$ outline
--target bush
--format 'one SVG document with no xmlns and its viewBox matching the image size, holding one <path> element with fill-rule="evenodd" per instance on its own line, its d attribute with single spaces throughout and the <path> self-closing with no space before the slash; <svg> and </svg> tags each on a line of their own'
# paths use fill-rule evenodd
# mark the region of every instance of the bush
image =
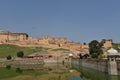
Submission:
<svg viewBox="0 0 120 80">
<path fill-rule="evenodd" d="M 92 53 L 91 56 L 93 58 L 98 58 L 99 55 L 95 53 Z"/>
<path fill-rule="evenodd" d="M 12 59 L 11 55 L 8 55 L 7 58 L 7 60 L 11 60 Z"/>
<path fill-rule="evenodd" d="M 19 51 L 18 53 L 17 51 L 17 57 L 23 58 L 24 54 L 23 51 Z"/>
<path fill-rule="evenodd" d="M 6 65 L 6 69 L 10 70 L 11 69 L 11 65 Z"/>
</svg>

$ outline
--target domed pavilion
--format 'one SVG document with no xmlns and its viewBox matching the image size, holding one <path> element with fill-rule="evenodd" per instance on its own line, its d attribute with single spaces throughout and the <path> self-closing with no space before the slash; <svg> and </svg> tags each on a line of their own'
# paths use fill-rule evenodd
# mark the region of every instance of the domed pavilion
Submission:
<svg viewBox="0 0 120 80">
<path fill-rule="evenodd" d="M 118 57 L 119 59 L 120 55 L 119 55 L 118 51 L 113 48 L 109 49 L 107 52 L 107 56 L 109 61 L 108 62 L 108 73 L 111 75 L 118 75 L 118 70 L 117 61 L 116 61 Z"/>
<path fill-rule="evenodd" d="M 116 60 L 116 58 L 120 57 L 120 56 L 117 50 L 113 48 L 111 48 L 107 51 L 107 55 L 108 59 L 112 60 L 110 61 Z"/>
</svg>

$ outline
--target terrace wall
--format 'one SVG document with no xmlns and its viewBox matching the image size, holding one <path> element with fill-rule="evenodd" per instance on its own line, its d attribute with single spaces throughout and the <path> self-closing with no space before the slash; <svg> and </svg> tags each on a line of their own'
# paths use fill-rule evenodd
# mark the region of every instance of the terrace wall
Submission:
<svg viewBox="0 0 120 80">
<path fill-rule="evenodd" d="M 78 69 L 82 67 L 88 68 L 101 71 L 104 72 L 108 72 L 109 67 L 109 63 L 108 60 L 100 60 L 86 59 L 72 59 L 72 63 L 71 63 L 73 68 L 77 68 Z M 117 65 L 118 75 L 120 75 L 120 61 L 117 61 Z"/>
</svg>

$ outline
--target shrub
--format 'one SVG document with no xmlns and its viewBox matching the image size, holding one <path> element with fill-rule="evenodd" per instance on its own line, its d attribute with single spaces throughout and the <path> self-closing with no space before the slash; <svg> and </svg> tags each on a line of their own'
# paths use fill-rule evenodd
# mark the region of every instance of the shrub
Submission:
<svg viewBox="0 0 120 80">
<path fill-rule="evenodd" d="M 24 54 L 23 51 L 19 51 L 18 53 L 17 51 L 17 57 L 23 58 Z"/>
<path fill-rule="evenodd" d="M 9 55 L 5 58 L 7 58 L 7 60 L 11 60 L 12 59 L 11 55 Z"/>
</svg>

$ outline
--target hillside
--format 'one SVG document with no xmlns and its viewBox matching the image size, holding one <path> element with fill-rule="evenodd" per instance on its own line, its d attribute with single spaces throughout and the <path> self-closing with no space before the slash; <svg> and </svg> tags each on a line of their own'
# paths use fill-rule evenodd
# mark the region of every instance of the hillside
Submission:
<svg viewBox="0 0 120 80">
<path fill-rule="evenodd" d="M 120 52 L 120 43 L 114 43 L 112 44 L 113 48 L 114 48 L 119 51 L 117 52 Z"/>
<path fill-rule="evenodd" d="M 49 49 L 47 48 L 42 48 L 44 47 L 36 48 L 31 48 L 25 47 L 21 47 L 14 45 L 5 44 L 1 44 L 0 47 L 0 57 L 5 57 L 9 55 L 11 55 L 13 57 L 17 57 L 16 53 L 17 55 L 17 52 L 22 51 L 23 51 L 25 56 L 29 55 L 36 52 L 46 51 Z"/>
</svg>

